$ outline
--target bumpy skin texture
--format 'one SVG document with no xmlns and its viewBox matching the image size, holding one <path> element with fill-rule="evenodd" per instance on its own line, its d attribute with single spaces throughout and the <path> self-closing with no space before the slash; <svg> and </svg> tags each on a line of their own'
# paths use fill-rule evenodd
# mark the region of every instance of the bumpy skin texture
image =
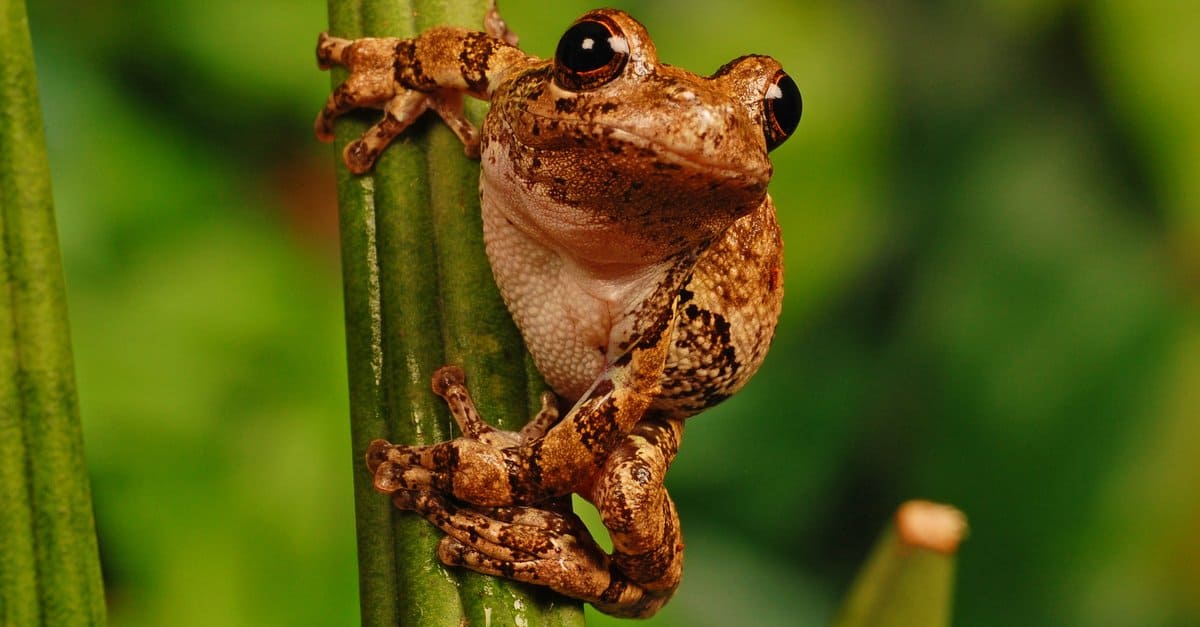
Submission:
<svg viewBox="0 0 1200 627">
<path fill-rule="evenodd" d="M 320 66 L 346 65 L 352 76 L 334 91 L 316 123 L 317 136 L 330 140 L 335 117 L 358 106 L 384 109 L 384 118 L 345 151 L 350 170 L 365 173 L 388 143 L 428 107 L 436 111 L 482 161 L 481 194 L 487 251 L 497 283 L 541 372 L 568 410 L 560 419 L 553 398 L 545 399 L 543 411 L 518 433 L 495 430 L 482 421 L 471 403 L 461 370 L 447 366 L 434 375 L 434 390 L 447 400 L 464 436 L 424 448 L 374 441 L 366 456 L 378 490 L 392 495 L 396 506 L 418 512 L 447 533 L 438 550 L 443 562 L 550 587 L 620 616 L 650 616 L 669 599 L 681 579 L 682 547 L 678 517 L 662 481 L 679 447 L 684 419 L 736 393 L 759 367 L 773 335 L 782 297 L 780 232 L 766 187 L 772 172 L 763 128 L 774 122 L 764 100 L 781 74 L 779 63 L 765 56 L 743 56 L 706 78 L 660 63 L 644 27 L 623 12 L 601 9 L 577 20 L 607 29 L 616 58 L 601 81 L 574 73 L 559 60 L 541 60 L 521 53 L 494 11 L 488 15 L 488 33 L 437 27 L 413 39 L 341 39 L 322 34 L 317 48 Z M 612 556 L 600 550 L 563 499 L 574 492 L 595 503 L 615 544 Z M 480 133 L 462 115 L 463 94 L 492 102 Z"/>
</svg>

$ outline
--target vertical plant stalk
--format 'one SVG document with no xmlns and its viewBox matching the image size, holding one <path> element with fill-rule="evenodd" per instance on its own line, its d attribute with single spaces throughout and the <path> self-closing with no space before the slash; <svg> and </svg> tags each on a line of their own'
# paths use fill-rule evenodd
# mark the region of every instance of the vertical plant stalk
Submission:
<svg viewBox="0 0 1200 627">
<path fill-rule="evenodd" d="M 0 623 L 7 625 L 104 625 L 105 607 L 89 484 L 83 454 L 61 264 L 52 200 L 48 163 L 37 92 L 31 42 L 23 0 L 0 0 L 0 237 L 4 242 L 0 254 Z"/>
<path fill-rule="evenodd" d="M 356 177 L 346 170 L 340 156 L 345 144 L 360 135 L 379 114 L 359 116 L 348 116 L 337 123 L 335 142 L 344 282 L 362 619 L 363 626 L 491 624 L 583 625 L 580 605 L 542 590 L 441 565 L 435 554 L 440 532 L 416 515 L 394 509 L 387 497 L 374 491 L 363 457 L 368 442 L 377 438 L 416 444 L 431 444 L 454 437 L 451 418 L 429 385 L 436 368 L 449 363 L 462 365 L 482 415 L 503 428 L 516 429 L 535 413 L 538 389 L 531 385 L 524 346 L 500 298 L 483 251 L 478 194 L 478 164 L 465 158 L 458 138 L 437 121 L 417 123 L 382 154 L 372 173 Z M 486 6 L 485 0 L 329 0 L 330 33 L 343 37 L 380 36 L 410 37 L 435 24 L 455 24 L 481 29 Z M 347 77 L 344 70 L 336 67 L 331 80 L 335 86 Z"/>
<path fill-rule="evenodd" d="M 949 627 L 951 618 L 954 571 L 957 549 L 967 530 L 965 517 L 953 507 L 922 501 L 911 501 L 902 505 L 858 574 L 834 623 L 835 627 Z"/>
</svg>

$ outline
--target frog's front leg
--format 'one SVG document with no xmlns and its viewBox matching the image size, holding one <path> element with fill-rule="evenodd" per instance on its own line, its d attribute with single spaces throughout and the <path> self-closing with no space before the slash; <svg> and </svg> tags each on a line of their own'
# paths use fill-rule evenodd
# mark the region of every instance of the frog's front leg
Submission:
<svg viewBox="0 0 1200 627">
<path fill-rule="evenodd" d="M 341 64 L 350 70 L 350 76 L 331 93 L 314 126 L 317 137 L 323 141 L 333 141 L 333 120 L 349 111 L 365 107 L 382 109 L 385 117 L 345 147 L 344 160 L 351 171 L 358 174 L 368 171 L 384 148 L 428 108 L 433 108 L 462 141 L 467 156 L 479 156 L 479 133 L 463 114 L 463 98 L 467 95 L 486 100 L 498 76 L 527 58 L 513 45 L 485 33 L 439 26 L 411 39 L 389 38 L 365 38 L 350 40 L 321 33 L 317 46 L 318 64 L 323 70 Z"/>
<path fill-rule="evenodd" d="M 661 389 L 661 378 L 674 324 L 673 305 L 654 308 L 659 312 L 635 338 L 625 352 L 615 359 L 565 417 L 549 428 L 555 417 L 548 406 L 520 433 L 497 430 L 483 423 L 466 393 L 460 369 L 443 367 L 434 377 L 433 390 L 446 399 L 464 435 L 452 440 L 428 446 L 395 445 L 379 439 L 370 445 L 366 456 L 369 470 L 375 475 L 375 487 L 384 492 L 436 490 L 471 504 L 485 506 L 530 505 L 586 488 L 623 438 L 634 428 Z"/>
</svg>

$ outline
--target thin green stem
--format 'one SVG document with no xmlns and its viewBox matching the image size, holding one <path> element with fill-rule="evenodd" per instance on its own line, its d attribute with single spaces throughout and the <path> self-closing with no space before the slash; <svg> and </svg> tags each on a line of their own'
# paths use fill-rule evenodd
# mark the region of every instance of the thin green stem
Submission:
<svg viewBox="0 0 1200 627">
<path fill-rule="evenodd" d="M 49 170 L 26 13 L 22 0 L 0 0 L 0 237 L 4 242 L 0 255 L 0 557 L 0 620 L 7 625 L 100 625 L 105 623 L 105 608 L 89 482 L 84 461 L 61 264 L 51 194 Z"/>
<path fill-rule="evenodd" d="M 387 498 L 373 490 L 362 456 L 368 442 L 376 438 L 425 445 L 453 437 L 452 423 L 443 405 L 430 390 L 430 376 L 447 362 L 463 366 L 483 415 L 505 428 L 519 427 L 530 417 L 530 398 L 534 396 L 522 342 L 497 292 L 483 251 L 478 196 L 478 164 L 465 159 L 461 143 L 441 123 L 422 121 L 384 152 L 372 173 L 356 178 L 337 160 L 351 401 L 351 414 L 363 624 L 368 626 L 489 624 L 582 625 L 580 606 L 542 590 L 443 566 L 435 558 L 439 534 L 430 524 L 409 513 L 393 510 Z M 432 1 L 330 0 L 330 31 L 337 36 L 409 36 L 436 24 L 452 24 L 481 27 L 486 4 L 481 0 Z M 338 122 L 336 152 L 366 128 L 367 115 Z M 345 79 L 344 71 L 334 71 L 334 85 Z"/>
</svg>

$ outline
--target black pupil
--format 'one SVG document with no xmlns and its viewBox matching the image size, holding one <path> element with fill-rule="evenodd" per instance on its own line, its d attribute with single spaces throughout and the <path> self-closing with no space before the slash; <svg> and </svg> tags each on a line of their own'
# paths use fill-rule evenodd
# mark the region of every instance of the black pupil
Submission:
<svg viewBox="0 0 1200 627">
<path fill-rule="evenodd" d="M 779 129 L 783 131 L 785 136 L 790 135 L 796 128 L 801 118 L 803 105 L 800 91 L 792 78 L 784 73 L 774 85 L 781 91 L 779 95 L 772 97 L 768 96 L 766 103 Z"/>
<path fill-rule="evenodd" d="M 557 60 L 569 70 L 580 73 L 592 71 L 606 66 L 613 60 L 615 53 L 609 41 L 612 34 L 606 26 L 597 22 L 585 21 L 577 24 L 568 29 L 559 41 L 556 51 Z"/>
</svg>

